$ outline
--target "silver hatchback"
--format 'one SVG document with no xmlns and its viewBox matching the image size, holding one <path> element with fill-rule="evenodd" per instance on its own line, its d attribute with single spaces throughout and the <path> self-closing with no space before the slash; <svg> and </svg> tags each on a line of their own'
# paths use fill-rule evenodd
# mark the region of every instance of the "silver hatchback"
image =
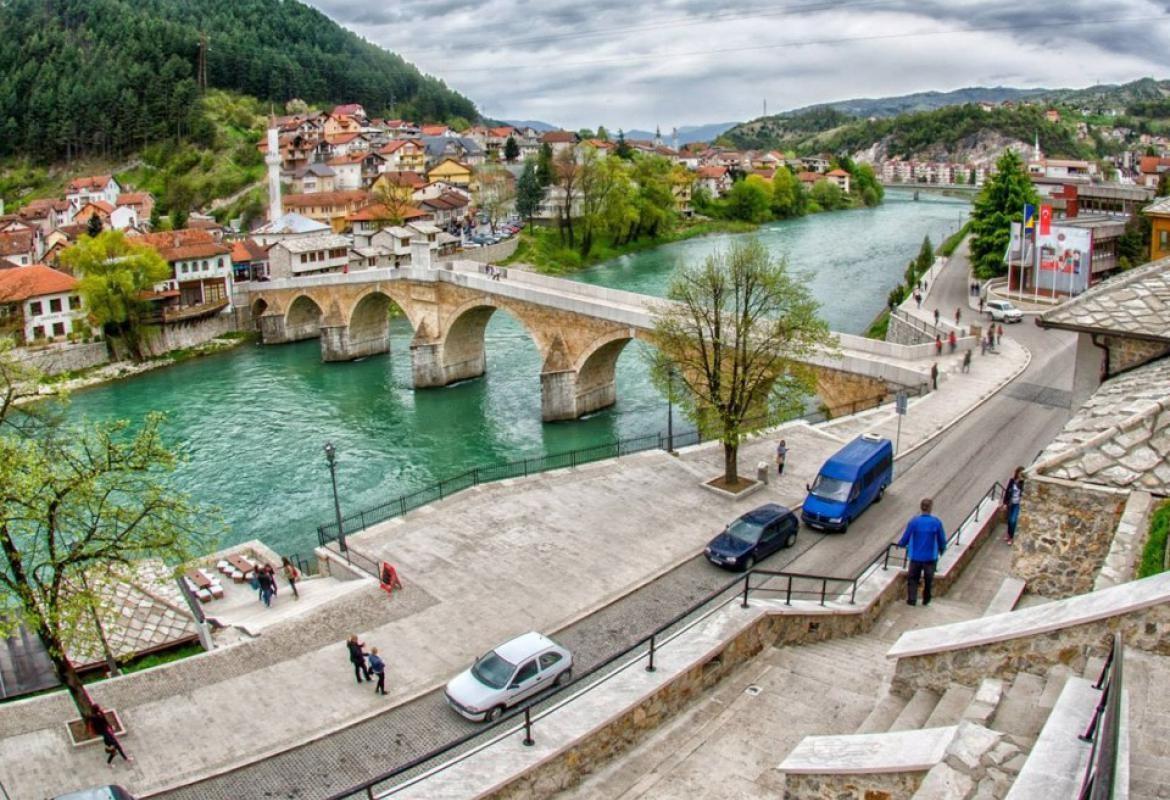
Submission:
<svg viewBox="0 0 1170 800">
<path fill-rule="evenodd" d="M 555 641 L 539 633 L 529 632 L 493 649 L 481 657 L 469 668 L 451 680 L 446 686 L 445 694 L 448 704 L 459 714 L 472 721 L 491 721 L 498 718 L 508 708 L 553 686 L 560 686 L 570 679 L 573 662 L 571 653 Z"/>
</svg>

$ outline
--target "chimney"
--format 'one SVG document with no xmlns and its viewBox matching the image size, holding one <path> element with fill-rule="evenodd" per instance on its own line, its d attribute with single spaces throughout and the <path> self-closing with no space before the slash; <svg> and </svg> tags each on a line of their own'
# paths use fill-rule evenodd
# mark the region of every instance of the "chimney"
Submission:
<svg viewBox="0 0 1170 800">
<path fill-rule="evenodd" d="M 411 265 L 413 269 L 424 270 L 428 270 L 432 268 L 431 252 L 430 244 L 422 234 L 412 237 L 410 244 L 411 254 Z"/>
</svg>

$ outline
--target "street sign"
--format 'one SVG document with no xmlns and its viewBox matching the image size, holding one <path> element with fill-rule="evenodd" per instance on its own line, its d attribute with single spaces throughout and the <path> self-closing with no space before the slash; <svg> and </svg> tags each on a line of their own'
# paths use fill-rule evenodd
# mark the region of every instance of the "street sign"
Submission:
<svg viewBox="0 0 1170 800">
<path fill-rule="evenodd" d="M 895 401 L 896 407 L 896 413 L 899 415 L 904 415 L 907 413 L 908 405 L 908 397 L 907 393 L 903 391 L 900 391 L 896 393 Z"/>
</svg>

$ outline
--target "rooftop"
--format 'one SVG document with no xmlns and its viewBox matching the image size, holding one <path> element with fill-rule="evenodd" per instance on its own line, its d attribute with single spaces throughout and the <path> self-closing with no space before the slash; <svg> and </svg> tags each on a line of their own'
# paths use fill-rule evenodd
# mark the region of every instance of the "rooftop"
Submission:
<svg viewBox="0 0 1170 800">
<path fill-rule="evenodd" d="M 71 291 L 76 287 L 77 281 L 74 277 L 42 264 L 35 264 L 12 269 L 0 270 L 0 302 L 18 302 L 35 297 Z"/>
<path fill-rule="evenodd" d="M 1143 214 L 1164 215 L 1170 216 L 1170 196 L 1155 199 L 1150 205 L 1143 208 Z"/>
<path fill-rule="evenodd" d="M 273 245 L 273 248 L 280 247 L 291 253 L 303 253 L 320 250 L 340 248 L 350 248 L 351 242 L 348 237 L 336 234 L 323 234 L 286 240 Z"/>
<path fill-rule="evenodd" d="M 294 212 L 288 212 L 274 220 L 269 222 L 253 231 L 254 234 L 298 234 L 330 231 L 330 226 Z"/>
<path fill-rule="evenodd" d="M 1107 333 L 1170 342 L 1170 257 L 1138 267 L 1092 287 L 1082 294 L 1041 315 L 1038 321 L 1042 326 L 1080 331 Z"/>
</svg>

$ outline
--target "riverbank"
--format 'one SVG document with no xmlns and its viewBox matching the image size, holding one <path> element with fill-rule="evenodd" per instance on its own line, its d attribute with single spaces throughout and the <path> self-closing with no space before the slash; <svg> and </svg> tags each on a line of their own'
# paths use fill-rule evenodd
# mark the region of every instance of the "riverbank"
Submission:
<svg viewBox="0 0 1170 800">
<path fill-rule="evenodd" d="M 586 268 L 622 256 L 655 248 L 667 244 L 708 235 L 750 233 L 759 229 L 757 224 L 728 220 L 705 219 L 697 222 L 685 222 L 667 234 L 653 237 L 643 237 L 619 245 L 605 239 L 596 240 L 588 257 L 582 257 L 578 250 L 562 245 L 558 229 L 551 227 L 528 227 L 521 232 L 519 244 L 514 254 L 503 262 L 504 266 L 529 265 L 536 271 L 546 274 L 561 274 Z"/>
<path fill-rule="evenodd" d="M 62 373 L 41 379 L 37 395 L 22 398 L 20 402 L 32 402 L 38 399 L 63 392 L 67 393 L 108 383 L 228 350 L 255 338 L 251 333 L 231 331 L 198 346 L 178 349 L 141 362 L 118 361 L 84 370 Z"/>
</svg>

